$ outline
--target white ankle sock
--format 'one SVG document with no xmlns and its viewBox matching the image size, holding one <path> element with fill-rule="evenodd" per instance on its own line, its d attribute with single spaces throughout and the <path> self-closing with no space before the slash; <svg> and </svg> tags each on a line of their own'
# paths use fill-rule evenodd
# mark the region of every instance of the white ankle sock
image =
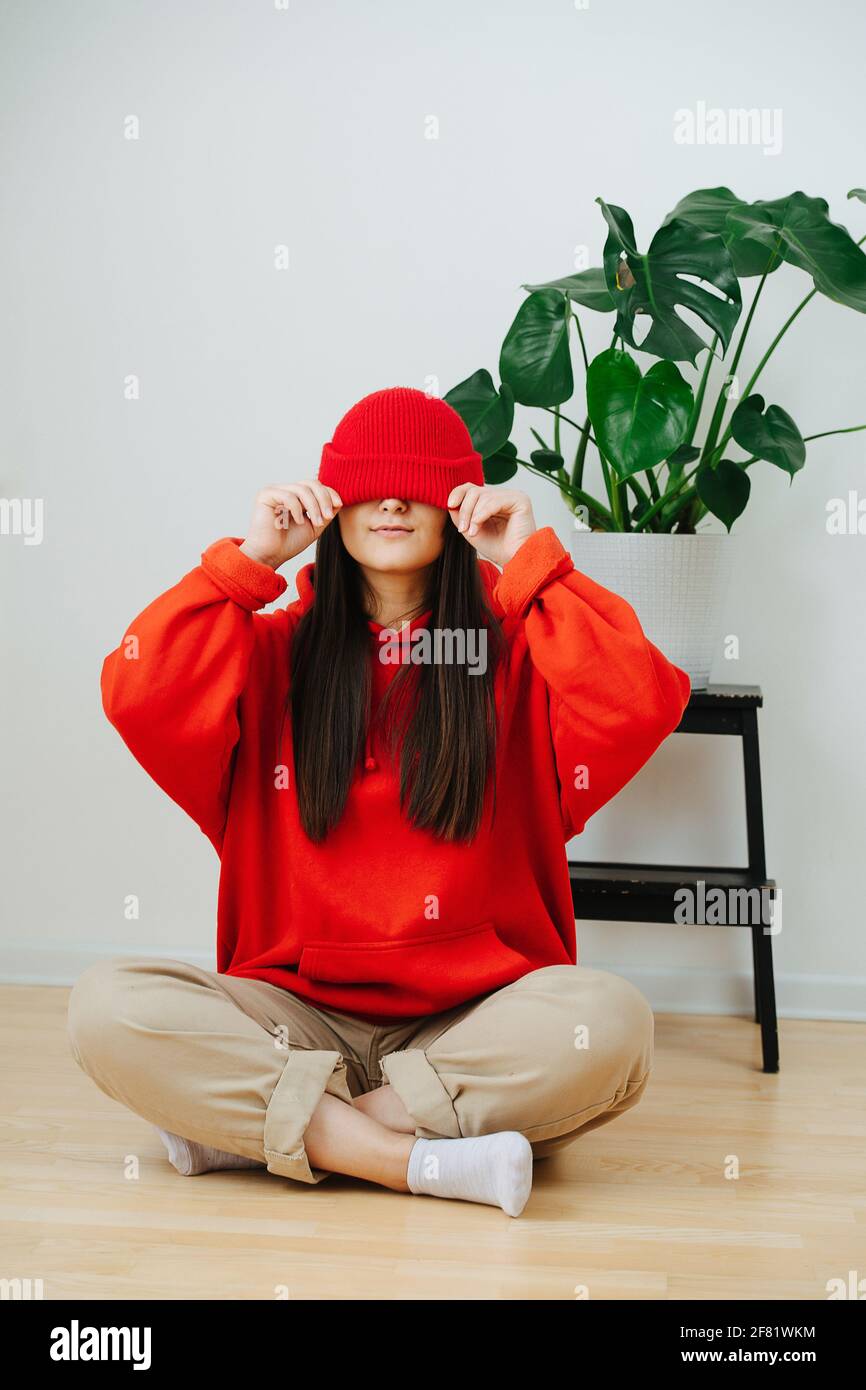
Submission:
<svg viewBox="0 0 866 1390">
<path fill-rule="evenodd" d="M 505 1131 L 478 1137 L 455 1139 L 417 1139 L 410 1153 L 407 1180 L 411 1193 L 460 1199 L 500 1206 L 509 1216 L 518 1217 L 528 1200 L 532 1182 L 533 1155 L 529 1141 L 517 1131 Z"/>
<path fill-rule="evenodd" d="M 192 1176 L 215 1170 L 252 1168 L 265 1165 L 258 1160 L 239 1155 L 235 1155 L 203 1145 L 155 1127 L 168 1152 L 169 1161 L 183 1176 Z"/>
</svg>

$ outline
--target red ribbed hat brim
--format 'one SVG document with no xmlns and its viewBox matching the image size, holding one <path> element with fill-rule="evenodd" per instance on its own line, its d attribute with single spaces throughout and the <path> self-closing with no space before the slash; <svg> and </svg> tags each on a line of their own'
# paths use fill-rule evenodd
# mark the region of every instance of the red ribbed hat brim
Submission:
<svg viewBox="0 0 866 1390">
<path fill-rule="evenodd" d="M 451 492 L 462 483 L 484 484 L 481 454 L 473 452 L 461 458 L 442 459 L 402 455 L 362 455 L 349 457 L 339 454 L 328 442 L 323 448 L 318 477 L 320 482 L 335 489 L 345 505 L 387 497 L 400 497 L 445 509 Z"/>
</svg>

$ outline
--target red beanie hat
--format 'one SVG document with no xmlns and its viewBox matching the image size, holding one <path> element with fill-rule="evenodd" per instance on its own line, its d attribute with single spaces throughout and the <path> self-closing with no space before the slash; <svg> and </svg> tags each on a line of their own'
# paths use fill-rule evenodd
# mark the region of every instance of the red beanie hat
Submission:
<svg viewBox="0 0 866 1390">
<path fill-rule="evenodd" d="M 335 489 L 345 505 L 392 496 L 424 503 L 445 509 L 450 492 L 462 482 L 484 484 L 481 455 L 474 449 L 469 431 L 458 413 L 444 401 L 413 388 L 395 387 L 373 392 L 354 405 L 339 422 L 332 439 L 324 446 L 317 480 Z"/>
</svg>

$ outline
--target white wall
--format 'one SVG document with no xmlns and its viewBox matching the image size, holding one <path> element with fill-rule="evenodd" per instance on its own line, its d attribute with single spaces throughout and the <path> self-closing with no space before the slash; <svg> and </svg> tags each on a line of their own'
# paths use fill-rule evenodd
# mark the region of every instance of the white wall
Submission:
<svg viewBox="0 0 866 1390">
<path fill-rule="evenodd" d="M 395 384 L 450 386 L 483 364 L 495 372 L 502 338 L 528 283 L 570 273 L 575 245 L 586 244 L 597 264 L 605 233 L 596 195 L 627 207 L 644 244 L 685 191 L 726 182 L 745 198 L 774 197 L 798 188 L 824 196 L 857 238 L 866 230 L 866 207 L 844 201 L 849 186 L 866 181 L 861 159 L 863 15 L 846 0 L 711 4 L 685 0 L 592 0 L 584 11 L 562 0 L 405 3 L 291 0 L 286 13 L 264 0 L 119 0 L 50 7 L 7 0 L 2 16 L 4 342 L 0 496 L 44 498 L 46 536 L 39 547 L 2 535 L 3 977 L 68 982 L 96 955 L 144 949 L 212 962 L 218 861 L 200 833 L 139 769 L 101 713 L 99 666 L 138 610 L 187 571 L 213 538 L 242 533 L 258 485 L 315 474 L 321 446 L 346 408 L 368 391 Z M 864 538 L 826 535 L 826 500 L 866 486 L 863 433 L 817 443 L 791 490 L 778 470 L 753 468 L 753 503 L 737 528 L 742 552 L 724 627 L 741 638 L 740 662 L 717 661 L 715 680 L 761 683 L 768 866 L 784 888 L 784 931 L 774 942 L 781 1013 L 864 1017 L 863 843 Z M 741 859 L 739 748 L 733 741 L 676 738 L 585 833 L 585 858 Z M 580 960 L 630 974 L 661 1009 L 747 1011 L 750 951 L 745 931 L 580 924 Z M 793 412 L 805 433 L 865 421 L 866 318 L 816 298 L 762 379 L 766 394 Z M 674 111 L 697 104 L 782 109 L 783 149 L 775 156 L 753 146 L 684 146 L 673 142 Z M 804 276 L 786 267 L 768 283 L 754 342 L 768 338 L 808 287 Z M 524 474 L 539 520 L 569 537 L 568 518 L 553 490 Z M 606 345 L 610 321 L 585 315 L 594 350 Z M 125 921 L 122 901 L 140 895 L 141 920 Z M 141 400 L 124 400 L 124 377 L 140 376 Z M 274 269 L 274 245 L 289 245 L 290 270 Z M 127 116 L 140 118 L 140 140 L 123 139 Z M 439 119 L 439 139 L 424 138 L 429 115 Z"/>
</svg>

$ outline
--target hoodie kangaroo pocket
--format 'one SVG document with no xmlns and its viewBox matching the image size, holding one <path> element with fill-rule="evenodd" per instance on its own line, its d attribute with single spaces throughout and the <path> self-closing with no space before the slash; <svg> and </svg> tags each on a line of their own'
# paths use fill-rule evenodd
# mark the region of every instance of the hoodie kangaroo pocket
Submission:
<svg viewBox="0 0 866 1390">
<path fill-rule="evenodd" d="M 441 1011 L 518 979 L 532 967 L 526 958 L 502 942 L 491 920 L 461 930 L 398 940 L 342 943 L 312 941 L 304 945 L 297 970 L 300 976 L 325 984 L 374 986 L 398 990 L 403 1003 L 418 1014 Z"/>
</svg>

